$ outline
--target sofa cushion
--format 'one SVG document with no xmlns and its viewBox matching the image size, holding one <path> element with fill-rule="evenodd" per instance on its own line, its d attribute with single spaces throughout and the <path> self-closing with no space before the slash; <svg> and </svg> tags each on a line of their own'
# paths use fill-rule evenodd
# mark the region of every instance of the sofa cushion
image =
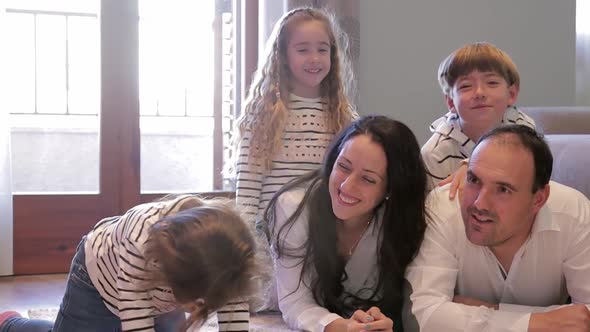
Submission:
<svg viewBox="0 0 590 332">
<path fill-rule="evenodd" d="M 519 109 L 529 116 L 535 121 L 538 131 L 545 134 L 590 134 L 590 107 L 520 107 Z"/>
<path fill-rule="evenodd" d="M 552 180 L 574 188 L 584 193 L 586 197 L 590 197 L 590 134 L 588 135 L 545 135 L 545 138 L 552 151 L 554 161 L 553 166 Z"/>
</svg>

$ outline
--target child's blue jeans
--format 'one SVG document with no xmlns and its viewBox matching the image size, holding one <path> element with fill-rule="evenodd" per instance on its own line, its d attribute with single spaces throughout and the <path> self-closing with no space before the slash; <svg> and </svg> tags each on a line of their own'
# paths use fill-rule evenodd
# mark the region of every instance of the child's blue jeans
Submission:
<svg viewBox="0 0 590 332">
<path fill-rule="evenodd" d="M 24 318 L 9 318 L 0 328 L 0 332 L 112 332 L 121 331 L 121 323 L 119 318 L 109 310 L 102 301 L 100 295 L 91 282 L 85 265 L 84 238 L 78 246 L 76 253 L 72 261 L 65 292 L 55 323 L 43 320 L 35 320 Z M 174 311 L 155 317 L 155 331 L 160 332 L 176 332 L 184 322 L 186 316 L 180 311 Z"/>
</svg>

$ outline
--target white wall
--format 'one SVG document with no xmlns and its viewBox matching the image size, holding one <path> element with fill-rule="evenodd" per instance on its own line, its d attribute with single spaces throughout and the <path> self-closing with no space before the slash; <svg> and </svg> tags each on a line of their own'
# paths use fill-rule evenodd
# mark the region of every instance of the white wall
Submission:
<svg viewBox="0 0 590 332">
<path fill-rule="evenodd" d="M 372 0 L 360 2 L 361 53 L 360 58 L 360 114 L 376 113 L 388 115 L 404 122 L 414 131 L 420 142 L 424 143 L 429 136 L 428 125 L 437 117 L 446 111 L 436 76 L 438 65 L 451 51 L 465 44 L 476 41 L 489 41 L 500 47 L 512 57 L 521 75 L 521 91 L 517 105 L 526 106 L 575 106 L 575 0 L 448 0 L 442 1 L 420 0 Z"/>
<path fill-rule="evenodd" d="M 11 181 L 10 150 L 10 136 L 8 124 L 8 111 L 0 107 L 0 276 L 5 275 L 11 275 L 13 266 L 13 213 L 12 204 Z"/>
<path fill-rule="evenodd" d="M 10 131 L 8 121 L 8 111 L 6 107 L 2 107 L 2 98 L 0 98 L 0 275 L 8 275 L 12 274 L 13 256 L 13 215 L 12 204 L 11 181 L 10 150 Z M 4 14 L 4 1 L 0 0 L 0 45 L 4 40 L 3 30 Z M 3 85 L 7 83 L 0 74 L 0 97 L 5 90 Z M 0 72 L 4 72 L 3 70 L 5 65 L 4 56 L 0 52 Z"/>
</svg>

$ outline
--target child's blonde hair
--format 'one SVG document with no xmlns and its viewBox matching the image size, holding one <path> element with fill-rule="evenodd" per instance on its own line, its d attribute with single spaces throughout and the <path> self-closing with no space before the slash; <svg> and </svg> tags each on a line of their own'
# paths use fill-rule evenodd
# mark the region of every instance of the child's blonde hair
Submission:
<svg viewBox="0 0 590 332">
<path fill-rule="evenodd" d="M 254 294 L 257 290 L 257 280 L 262 270 L 256 257 L 256 247 L 255 240 L 249 228 L 235 209 L 233 201 L 226 199 L 203 199 L 196 197 L 185 201 L 178 212 L 165 217 L 151 226 L 145 254 L 146 267 L 151 274 L 149 285 L 153 287 L 166 286 L 170 287 L 178 304 L 195 305 L 200 298 L 199 309 L 191 313 L 183 329 L 188 329 L 193 323 L 202 324 L 210 313 L 217 310 L 229 301 Z"/>
<path fill-rule="evenodd" d="M 355 113 L 350 101 L 353 93 L 351 86 L 353 75 L 348 53 L 348 41 L 344 33 L 336 22 L 334 16 L 322 10 L 313 8 L 299 8 L 290 11 L 280 18 L 276 24 L 266 46 L 264 61 L 256 73 L 251 84 L 243 112 L 237 122 L 239 133 L 235 143 L 239 143 L 247 131 L 251 132 L 250 142 L 251 156 L 255 161 L 265 169 L 270 169 L 272 156 L 280 149 L 287 113 L 287 107 L 289 100 L 289 91 L 290 73 L 287 57 L 289 35 L 293 27 L 300 23 L 315 20 L 323 23 L 330 40 L 330 53 L 331 67 L 328 74 L 321 83 L 320 88 L 321 95 L 326 99 L 325 109 L 328 113 L 328 130 L 336 133 L 350 123 Z"/>
<path fill-rule="evenodd" d="M 497 73 L 505 79 L 509 86 L 516 85 L 518 88 L 520 84 L 520 77 L 516 66 L 509 55 L 491 43 L 483 42 L 475 42 L 477 43 L 467 44 L 451 53 L 446 59 L 441 62 L 438 71 L 438 79 L 440 87 L 445 95 L 449 95 L 457 79 L 461 76 L 469 74 L 472 70 L 487 71 L 492 71 Z"/>
</svg>

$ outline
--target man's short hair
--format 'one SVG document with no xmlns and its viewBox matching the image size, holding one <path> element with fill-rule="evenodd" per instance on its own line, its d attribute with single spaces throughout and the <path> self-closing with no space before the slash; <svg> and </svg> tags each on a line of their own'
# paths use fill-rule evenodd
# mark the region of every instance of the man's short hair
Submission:
<svg viewBox="0 0 590 332">
<path fill-rule="evenodd" d="M 552 173 L 553 161 L 553 157 L 551 151 L 542 134 L 529 127 L 521 125 L 505 125 L 493 129 L 484 134 L 477 143 L 474 150 L 484 141 L 492 139 L 497 139 L 503 136 L 510 136 L 518 139 L 518 143 L 532 154 L 534 161 L 534 175 L 532 191 L 534 194 L 538 190 L 545 187 L 549 182 Z"/>
</svg>

